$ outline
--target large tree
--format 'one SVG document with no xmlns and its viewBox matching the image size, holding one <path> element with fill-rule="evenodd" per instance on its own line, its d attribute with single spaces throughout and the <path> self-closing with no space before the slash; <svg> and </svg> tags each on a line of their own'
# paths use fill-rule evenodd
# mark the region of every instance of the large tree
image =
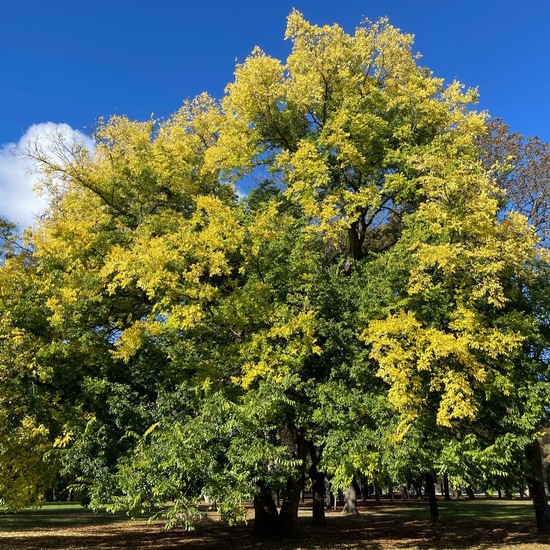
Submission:
<svg viewBox="0 0 550 550">
<path fill-rule="evenodd" d="M 169 520 L 191 523 L 201 494 L 219 500 L 223 517 L 232 522 L 242 516 L 241 499 L 254 499 L 257 533 L 290 533 L 297 517 L 299 490 L 308 473 L 315 493 L 315 520 L 321 522 L 325 474 L 341 489 L 362 472 L 379 481 L 414 468 L 429 475 L 441 461 L 441 443 L 459 436 L 464 426 L 477 421 L 524 376 L 535 388 L 514 401 L 529 411 L 540 380 L 517 357 L 536 332 L 541 313 L 514 306 L 533 290 L 541 272 L 533 234 L 522 215 L 502 211 L 503 199 L 490 171 L 482 164 L 479 142 L 486 129 L 485 116 L 470 109 L 477 94 L 454 82 L 447 86 L 418 64 L 411 38 L 382 20 L 348 35 L 338 26 L 315 27 L 295 11 L 289 15 L 286 35 L 293 49 L 284 63 L 257 49 L 237 69 L 220 102 L 202 93 L 164 122 L 133 122 L 118 116 L 97 125 L 94 152 L 59 141 L 52 153 L 31 145 L 28 153 L 39 162 L 51 206 L 30 237 L 31 249 L 1 267 L 1 281 L 10 281 L 12 271 L 33 285 L 21 286 L 39 316 L 40 335 L 31 348 L 44 392 L 50 387 L 61 412 L 45 448 L 97 505 L 106 503 L 140 513 L 174 501 Z M 525 424 L 517 423 L 517 438 L 533 436 Z M 5 331 L 12 347 L 20 341 L 10 325 Z M 247 185 L 253 189 L 240 201 L 235 188 Z M 273 492 L 281 494 L 283 505 L 277 510 Z M 12 315 L 12 301 L 2 307 Z"/>
</svg>

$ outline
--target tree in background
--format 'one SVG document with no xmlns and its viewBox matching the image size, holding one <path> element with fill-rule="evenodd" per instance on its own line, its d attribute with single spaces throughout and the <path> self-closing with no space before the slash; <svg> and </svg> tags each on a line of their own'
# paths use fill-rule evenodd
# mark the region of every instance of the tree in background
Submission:
<svg viewBox="0 0 550 550">
<path fill-rule="evenodd" d="M 32 249 L 27 247 L 15 230 L 16 226 L 0 218 L 0 367 L 0 497 L 3 504 L 14 509 L 40 504 L 46 489 L 54 483 L 58 464 L 44 460 L 44 456 L 54 445 L 58 444 L 62 431 L 64 412 L 59 400 L 59 389 L 52 384 L 52 370 L 41 362 L 40 352 L 42 345 L 48 345 L 51 333 L 43 311 L 39 291 L 39 275 Z"/>
</svg>

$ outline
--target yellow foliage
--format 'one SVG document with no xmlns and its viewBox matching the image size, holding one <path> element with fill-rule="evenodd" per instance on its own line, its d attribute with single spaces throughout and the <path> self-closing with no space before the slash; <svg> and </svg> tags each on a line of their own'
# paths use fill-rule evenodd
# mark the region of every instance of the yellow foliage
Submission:
<svg viewBox="0 0 550 550">
<path fill-rule="evenodd" d="M 385 319 L 371 322 L 361 337 L 371 346 L 371 358 L 378 363 L 378 375 L 388 383 L 390 401 L 403 417 L 405 424 L 415 418 L 431 393 L 439 394 L 439 403 L 437 411 L 437 422 L 444 426 L 451 426 L 453 421 L 465 418 L 474 418 L 477 410 L 476 390 L 481 390 L 487 377 L 487 366 L 478 358 L 484 355 L 503 360 L 522 345 L 523 337 L 517 333 L 485 327 L 481 315 L 462 306 L 454 314 L 448 330 L 423 325 L 411 311 L 402 311 Z"/>
<path fill-rule="evenodd" d="M 316 345 L 314 312 L 310 310 L 305 310 L 294 313 L 286 305 L 281 305 L 273 314 L 272 323 L 269 329 L 255 333 L 243 349 L 243 360 L 241 368 L 242 374 L 233 378 L 234 383 L 238 384 L 245 388 L 249 388 L 253 382 L 259 378 L 268 378 L 273 382 L 279 384 L 284 382 L 287 375 L 300 370 L 305 359 L 312 354 L 320 355 L 323 351 Z"/>
<path fill-rule="evenodd" d="M 22 418 L 17 427 L 6 436 L 5 432 L 0 432 L 0 492 L 2 503 L 16 510 L 26 506 L 36 506 L 40 504 L 46 488 L 53 480 L 55 474 L 53 468 L 44 461 L 43 456 L 51 447 L 48 437 L 49 433 L 47 427 L 39 423 L 33 418 L 27 415 Z"/>
</svg>

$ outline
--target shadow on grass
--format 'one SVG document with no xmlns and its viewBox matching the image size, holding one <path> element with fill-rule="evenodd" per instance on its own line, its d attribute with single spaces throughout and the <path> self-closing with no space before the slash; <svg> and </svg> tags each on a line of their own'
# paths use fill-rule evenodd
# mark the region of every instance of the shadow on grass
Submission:
<svg viewBox="0 0 550 550">
<path fill-rule="evenodd" d="M 0 516 L 0 550 L 33 550 L 136 549 L 260 550 L 318 550 L 339 549 L 356 550 L 368 548 L 375 550 L 414 548 L 424 550 L 430 549 L 503 548 L 541 549 L 550 545 L 550 536 L 537 534 L 532 520 L 528 521 L 529 506 L 522 504 L 509 504 L 504 508 L 499 502 L 493 509 L 490 503 L 449 503 L 442 507 L 443 519 L 440 525 L 434 525 L 425 517 L 426 511 L 422 502 L 380 507 L 366 507 L 359 516 L 347 517 L 337 513 L 329 513 L 325 527 L 314 527 L 309 517 L 300 517 L 296 534 L 292 538 L 267 541 L 254 539 L 251 535 L 253 521 L 230 529 L 209 517 L 197 525 L 196 531 L 189 533 L 179 529 L 165 531 L 160 524 L 146 524 L 142 522 L 127 522 L 125 516 L 98 515 L 83 509 L 42 509 L 37 511 L 19 513 L 13 521 L 14 529 L 10 528 L 7 515 Z M 29 521 L 29 531 L 22 518 Z M 511 519 L 517 516 L 523 519 L 518 521 Z"/>
</svg>

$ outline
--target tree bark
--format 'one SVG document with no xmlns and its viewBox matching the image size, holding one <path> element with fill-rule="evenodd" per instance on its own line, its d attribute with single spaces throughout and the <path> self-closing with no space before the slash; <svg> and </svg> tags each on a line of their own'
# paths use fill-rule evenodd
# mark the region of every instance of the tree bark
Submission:
<svg viewBox="0 0 550 550">
<path fill-rule="evenodd" d="M 365 502 L 368 496 L 368 481 L 365 477 L 361 477 L 358 483 L 360 491 L 360 494 L 362 502 Z"/>
<path fill-rule="evenodd" d="M 287 481 L 287 485 L 282 505 L 279 514 L 281 531 L 281 535 L 286 536 L 292 534 L 298 514 L 300 495 L 301 478 L 293 479 L 292 478 Z"/>
<path fill-rule="evenodd" d="M 325 476 L 324 472 L 317 472 L 310 474 L 312 483 L 312 495 L 313 499 L 312 508 L 312 520 L 315 525 L 321 525 L 325 524 Z"/>
<path fill-rule="evenodd" d="M 439 522 L 438 504 L 437 501 L 435 489 L 435 481 L 434 477 L 431 472 L 426 472 L 425 475 L 426 484 L 426 488 L 428 495 L 429 499 L 430 513 L 431 520 L 435 523 Z"/>
<path fill-rule="evenodd" d="M 447 473 L 443 473 L 443 486 L 444 498 L 446 501 L 450 501 L 451 499 L 449 488 L 449 481 Z"/>
<path fill-rule="evenodd" d="M 529 493 L 533 501 L 538 531 L 546 533 L 550 532 L 550 510 L 545 492 L 541 449 L 539 441 L 536 440 L 526 446 L 525 453 L 530 469 L 529 474 L 525 477 L 529 488 Z"/>
<path fill-rule="evenodd" d="M 325 496 L 326 486 L 326 477 L 325 473 L 318 470 L 319 457 L 313 444 L 310 444 L 310 454 L 312 462 L 311 466 L 309 470 L 309 474 L 312 484 L 312 516 L 313 524 L 317 525 L 321 525 L 325 524 L 325 508 L 326 500 Z"/>
<path fill-rule="evenodd" d="M 288 479 L 282 505 L 279 513 L 281 528 L 281 535 L 286 536 L 292 534 L 298 515 L 302 484 L 305 474 L 305 465 L 308 449 L 308 445 L 303 435 L 300 431 L 294 432 L 294 457 L 301 460 L 301 465 L 300 470 L 295 476 Z"/>
<path fill-rule="evenodd" d="M 257 482 L 254 503 L 255 516 L 253 534 L 260 537 L 265 538 L 280 536 L 288 536 L 293 532 L 298 513 L 300 494 L 303 484 L 305 464 L 305 460 L 307 453 L 307 444 L 301 432 L 287 427 L 282 434 L 287 441 L 289 446 L 293 446 L 293 456 L 301 460 L 302 467 L 287 479 L 287 483 L 282 495 L 283 501 L 279 513 L 275 504 L 271 490 L 264 485 L 261 481 Z"/>
<path fill-rule="evenodd" d="M 417 483 L 417 497 L 418 499 L 422 499 L 423 478 L 423 477 L 422 473 Z"/>
<path fill-rule="evenodd" d="M 359 512 L 357 508 L 357 494 L 358 490 L 357 483 L 354 478 L 346 490 L 344 498 L 345 501 L 344 506 L 343 513 L 349 515 L 354 514 L 358 514 Z"/>
<path fill-rule="evenodd" d="M 325 476 L 324 482 L 325 506 L 327 510 L 332 508 L 334 506 L 333 495 L 331 491 L 330 480 L 329 482 L 328 477 Z"/>
<path fill-rule="evenodd" d="M 285 537 L 292 534 L 298 514 L 301 480 L 300 478 L 289 478 L 284 494 L 281 508 L 278 513 L 272 494 L 259 483 L 254 498 L 254 507 L 255 515 L 253 531 L 253 535 L 263 538 Z"/>
<path fill-rule="evenodd" d="M 332 491 L 331 489 L 330 496 L 331 502 L 331 506 L 332 510 L 336 512 L 338 508 L 338 492 Z"/>
<path fill-rule="evenodd" d="M 267 538 L 276 536 L 280 533 L 279 518 L 277 509 L 271 493 L 267 490 L 261 481 L 256 484 L 256 492 L 254 496 L 254 510 L 255 514 L 253 532 L 255 536 L 263 537 Z"/>
<path fill-rule="evenodd" d="M 350 253 L 353 259 L 358 260 L 362 258 L 362 243 L 358 233 L 359 229 L 358 222 L 353 222 L 348 231 L 349 239 Z"/>
</svg>

